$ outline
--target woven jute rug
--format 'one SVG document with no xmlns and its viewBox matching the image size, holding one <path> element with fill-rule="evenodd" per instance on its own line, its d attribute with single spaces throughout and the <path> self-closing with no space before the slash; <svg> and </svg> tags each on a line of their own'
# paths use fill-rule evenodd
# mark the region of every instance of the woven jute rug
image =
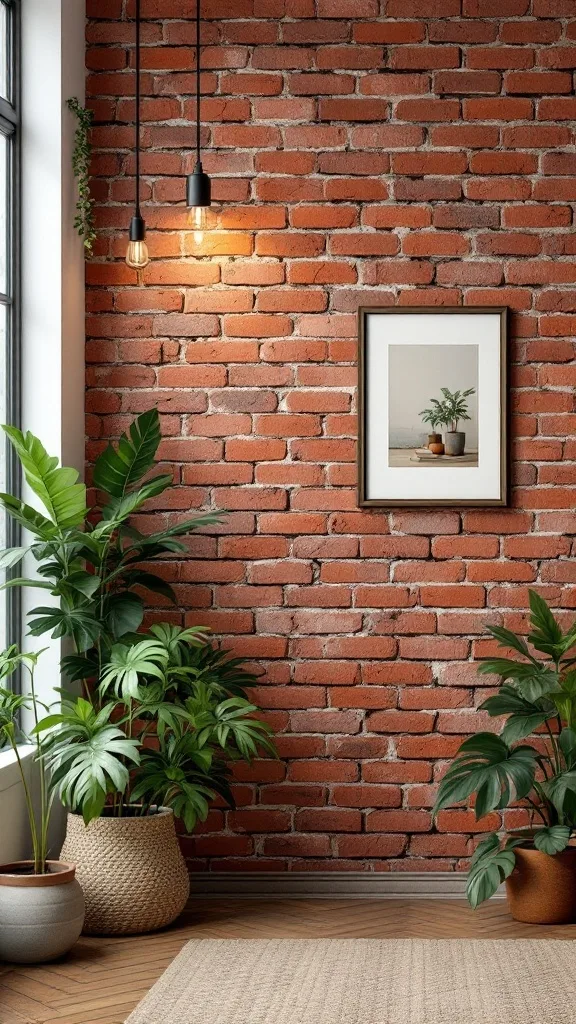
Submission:
<svg viewBox="0 0 576 1024">
<path fill-rule="evenodd" d="M 309 940 L 268 939 L 264 940 L 190 940 L 125 1024 L 574 1024 L 576 1017 L 576 945 L 569 941 L 523 940 L 423 940 L 331 939 Z"/>
</svg>

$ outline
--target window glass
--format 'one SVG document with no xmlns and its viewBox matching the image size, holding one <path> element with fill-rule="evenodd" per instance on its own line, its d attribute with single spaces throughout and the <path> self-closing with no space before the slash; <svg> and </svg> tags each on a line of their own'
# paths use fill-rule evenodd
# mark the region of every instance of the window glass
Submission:
<svg viewBox="0 0 576 1024">
<path fill-rule="evenodd" d="M 9 66 L 9 53 L 8 55 L 9 41 L 8 31 L 9 23 L 9 12 L 5 3 L 0 2 L 0 96 L 8 100 L 9 96 L 10 73 Z"/>
<path fill-rule="evenodd" d="M 12 141 L 12 137 L 0 132 L 0 294 L 6 294 L 8 290 L 7 283 L 7 265 L 9 234 L 9 205 L 10 201 L 9 188 L 9 160 Z M 4 340 L 3 352 L 5 349 L 5 338 Z"/>
<path fill-rule="evenodd" d="M 18 28 L 19 0 L 0 0 L 0 423 L 19 424 L 18 380 L 19 326 L 18 252 L 19 246 L 19 175 L 18 72 L 19 62 L 18 45 L 19 37 Z M 0 649 L 20 638 L 18 615 L 18 596 L 15 588 L 0 592 Z M 0 490 L 18 493 L 18 485 L 12 455 L 3 433 L 0 437 Z M 19 534 L 16 525 L 0 511 L 0 549 L 19 544 Z M 5 573 L 1 571 L 0 576 L 3 582 Z M 17 575 L 17 568 L 10 572 Z"/>
</svg>

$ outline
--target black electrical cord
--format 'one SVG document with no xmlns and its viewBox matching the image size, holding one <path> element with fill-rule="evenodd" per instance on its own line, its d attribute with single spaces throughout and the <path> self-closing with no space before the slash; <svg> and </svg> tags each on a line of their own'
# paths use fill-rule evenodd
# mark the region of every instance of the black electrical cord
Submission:
<svg viewBox="0 0 576 1024">
<path fill-rule="evenodd" d="M 200 70 L 200 0 L 196 0 L 196 157 L 198 165 L 201 160 L 200 116 L 201 73 Z"/>
<path fill-rule="evenodd" d="M 140 58 L 141 0 L 136 0 L 136 45 L 135 62 L 136 76 L 135 99 L 136 106 L 135 123 L 136 142 L 135 149 L 136 173 L 136 201 L 135 210 L 136 216 L 140 217 Z"/>
</svg>

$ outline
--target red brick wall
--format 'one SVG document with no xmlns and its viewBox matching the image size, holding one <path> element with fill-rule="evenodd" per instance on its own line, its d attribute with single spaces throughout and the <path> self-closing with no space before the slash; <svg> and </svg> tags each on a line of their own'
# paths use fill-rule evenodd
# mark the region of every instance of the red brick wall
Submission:
<svg viewBox="0 0 576 1024">
<path fill-rule="evenodd" d="M 209 624 L 236 652 L 265 666 L 267 675 L 257 694 L 279 734 L 282 760 L 237 768 L 238 811 L 216 811 L 188 849 L 195 865 L 224 869 L 453 870 L 469 852 L 470 832 L 499 823 L 498 814 L 478 826 L 465 810 L 444 811 L 435 830 L 430 815 L 435 779 L 465 734 L 489 723 L 472 709 L 483 697 L 473 660 L 493 647 L 482 635 L 488 621 L 524 630 L 528 585 L 535 585 L 559 609 L 575 606 L 576 569 L 569 557 L 576 524 L 575 424 L 576 235 L 573 228 L 576 19 L 571 0 L 205 0 L 203 101 L 205 167 L 214 177 L 214 227 L 197 259 L 182 205 L 185 175 L 193 161 L 193 0 L 143 0 L 143 193 L 152 260 L 140 289 L 123 261 L 133 188 L 133 48 L 132 0 L 91 0 L 88 28 L 88 92 L 96 114 L 94 178 L 99 233 L 95 257 L 88 265 L 88 456 L 155 402 L 163 417 L 163 455 L 179 484 L 154 516 L 168 521 L 200 506 L 230 510 L 226 525 L 193 541 L 189 559 L 166 568 L 178 591 L 179 610 L 161 612 L 177 621 Z M 355 494 L 355 311 L 358 303 L 509 304 L 512 316 L 513 508 L 501 511 L 358 511 Z"/>
</svg>

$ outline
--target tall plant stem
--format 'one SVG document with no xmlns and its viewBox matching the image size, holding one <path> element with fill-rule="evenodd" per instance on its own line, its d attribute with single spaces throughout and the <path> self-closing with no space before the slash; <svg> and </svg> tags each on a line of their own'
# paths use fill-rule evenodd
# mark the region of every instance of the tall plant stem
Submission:
<svg viewBox="0 0 576 1024">
<path fill-rule="evenodd" d="M 40 788 L 40 840 L 38 854 L 41 863 L 40 870 L 35 866 L 36 873 L 44 873 L 45 869 L 47 853 L 47 837 L 49 813 L 47 796 L 46 773 L 44 761 L 42 754 L 42 746 L 39 732 L 35 732 L 35 736 Z M 38 727 L 38 713 L 34 680 L 34 667 L 28 668 L 30 679 L 30 688 L 35 726 Z"/>
<path fill-rule="evenodd" d="M 561 764 L 560 751 L 555 737 L 548 721 L 545 724 L 552 748 L 553 756 L 553 761 L 554 775 L 562 771 Z"/>
<path fill-rule="evenodd" d="M 43 874 L 38 838 L 37 826 L 32 798 L 25 774 L 23 765 L 18 750 L 17 744 L 12 733 L 10 740 L 18 765 L 21 777 L 31 834 L 34 864 L 34 870 L 36 874 Z"/>
</svg>

